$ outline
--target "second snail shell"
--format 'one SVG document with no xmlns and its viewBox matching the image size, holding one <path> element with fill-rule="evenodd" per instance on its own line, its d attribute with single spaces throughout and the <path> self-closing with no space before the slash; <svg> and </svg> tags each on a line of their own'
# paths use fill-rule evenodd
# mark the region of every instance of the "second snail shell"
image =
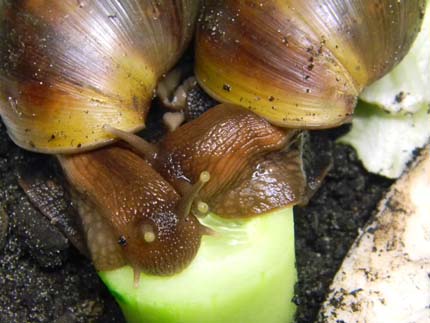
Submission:
<svg viewBox="0 0 430 323">
<path fill-rule="evenodd" d="M 298 128 L 327 128 L 339 125 L 350 119 L 356 104 L 357 97 L 364 87 L 382 76 L 401 60 L 408 51 L 421 25 L 425 1 L 419 0 L 398 1 L 394 0 L 359 0 L 351 1 L 329 0 L 325 1 L 309 0 L 207 0 L 197 33 L 196 56 L 196 77 L 203 88 L 212 96 L 218 100 L 237 104 L 248 108 L 277 125 Z"/>
</svg>

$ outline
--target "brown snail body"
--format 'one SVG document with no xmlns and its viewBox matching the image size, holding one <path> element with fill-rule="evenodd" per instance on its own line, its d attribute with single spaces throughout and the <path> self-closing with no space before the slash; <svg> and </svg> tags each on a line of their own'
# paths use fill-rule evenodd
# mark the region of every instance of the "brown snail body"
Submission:
<svg viewBox="0 0 430 323">
<path fill-rule="evenodd" d="M 186 124 L 164 137 L 160 143 L 145 155 L 151 164 L 128 147 L 110 146 L 92 152 L 73 155 L 64 155 L 59 157 L 62 166 L 77 195 L 92 257 L 99 270 L 113 269 L 128 263 L 138 272 L 161 275 L 173 274 L 183 269 L 192 261 L 198 250 L 202 235 L 210 232 L 195 217 L 211 211 L 218 212 L 220 216 L 231 218 L 249 217 L 262 214 L 278 208 L 299 203 L 304 193 L 305 179 L 298 150 L 285 149 L 297 131 L 278 128 L 251 112 L 239 107 L 223 104 L 211 109 L 198 118 Z M 199 203 L 209 204 L 209 210 L 201 211 Z"/>
<path fill-rule="evenodd" d="M 197 118 L 183 125 L 163 137 L 157 146 L 147 150 L 148 142 L 140 147 L 140 151 L 150 160 L 153 167 L 182 195 L 189 194 L 194 184 L 198 182 L 202 173 L 206 172 L 211 176 L 209 180 L 190 196 L 189 204 L 195 203 L 190 212 L 199 213 L 197 202 L 203 202 L 209 205 L 209 210 L 222 217 L 231 218 L 249 217 L 266 213 L 277 208 L 298 204 L 306 200 L 306 175 L 303 168 L 300 144 L 295 143 L 299 131 L 277 127 L 247 109 L 228 104 L 220 104 L 210 109 Z M 118 136 L 133 145 L 142 139 L 121 132 L 115 132 Z"/>
<path fill-rule="evenodd" d="M 275 208 L 298 203 L 301 197 L 299 192 L 305 187 L 303 176 L 300 165 L 296 165 L 294 171 L 284 172 L 278 172 L 277 180 L 272 177 L 269 182 L 265 176 L 271 177 L 270 167 L 276 167 L 273 160 L 265 158 L 273 152 L 279 152 L 287 148 L 297 131 L 279 128 L 274 126 L 251 111 L 229 104 L 221 104 L 209 110 L 198 118 L 182 126 L 165 136 L 160 143 L 160 149 L 155 166 L 159 171 L 174 187 L 179 188 L 185 182 L 194 183 L 202 171 L 208 171 L 212 178 L 201 190 L 199 194 L 200 199 L 208 204 L 210 210 L 224 217 L 237 217 L 249 216 L 264 213 Z M 301 180 L 292 189 L 295 194 L 291 194 L 289 200 L 283 197 L 292 190 L 281 190 L 265 194 L 265 190 L 270 190 L 270 186 L 261 184 L 266 180 L 267 185 L 271 180 L 285 189 L 286 180 L 292 173 Z M 281 162 L 287 165 L 292 162 L 292 158 L 286 158 Z M 268 173 L 263 174 L 262 166 L 266 162 Z M 266 207 L 256 205 L 265 203 Z M 262 176 L 259 178 L 259 169 Z"/>
<path fill-rule="evenodd" d="M 198 28 L 196 44 L 196 78 L 205 91 L 219 101 L 237 104 L 250 109 L 276 125 L 298 128 L 327 128 L 337 126 L 349 120 L 352 116 L 358 95 L 366 85 L 381 77 L 400 61 L 408 51 L 421 25 L 424 2 L 420 0 L 401 1 L 391 0 L 322 1 L 282 0 L 269 1 L 251 0 L 208 0 L 205 4 L 204 13 Z"/>
<path fill-rule="evenodd" d="M 60 157 L 61 164 L 75 191 L 80 196 L 79 203 L 81 208 L 86 208 L 85 212 L 81 212 L 89 246 L 96 268 L 103 271 L 117 268 L 129 263 L 136 271 L 142 271 L 149 274 L 162 275 L 172 274 L 181 270 L 194 258 L 200 244 L 200 238 L 203 232 L 202 227 L 195 217 L 187 215 L 183 217 L 175 210 L 181 198 L 171 185 L 163 178 L 142 158 L 127 148 L 115 146 L 97 150 L 93 152 Z"/>
</svg>

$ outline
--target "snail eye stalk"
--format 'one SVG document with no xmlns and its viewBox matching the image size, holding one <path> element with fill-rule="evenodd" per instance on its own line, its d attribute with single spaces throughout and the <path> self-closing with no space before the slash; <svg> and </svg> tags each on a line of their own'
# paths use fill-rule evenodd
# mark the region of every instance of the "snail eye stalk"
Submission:
<svg viewBox="0 0 430 323">
<path fill-rule="evenodd" d="M 140 137 L 133 133 L 127 132 L 117 128 L 115 128 L 109 125 L 104 125 L 103 128 L 107 133 L 116 137 L 126 142 L 134 149 L 140 153 L 150 162 L 154 162 L 157 156 L 158 152 L 158 148 L 144 139 Z"/>
<path fill-rule="evenodd" d="M 185 193 L 183 192 L 181 200 L 178 206 L 178 212 L 181 216 L 185 217 L 189 216 L 193 203 L 195 203 L 199 196 L 199 194 L 203 187 L 209 182 L 211 177 L 209 171 L 204 171 L 200 173 L 198 181 L 194 184 L 189 186 Z M 201 213 L 201 211 L 206 211 L 204 214 L 208 212 L 208 207 L 206 203 L 202 201 L 197 201 L 197 210 Z"/>
</svg>

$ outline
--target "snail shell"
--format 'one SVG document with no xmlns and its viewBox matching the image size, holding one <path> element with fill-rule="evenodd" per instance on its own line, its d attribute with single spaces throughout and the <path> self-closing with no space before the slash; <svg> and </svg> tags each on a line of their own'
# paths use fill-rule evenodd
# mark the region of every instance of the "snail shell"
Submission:
<svg viewBox="0 0 430 323">
<path fill-rule="evenodd" d="M 349 1 L 327 0 L 323 1 L 281 0 L 270 1 L 264 0 L 208 0 L 198 29 L 196 49 L 196 76 L 200 84 L 211 96 L 220 101 L 234 103 L 248 108 L 276 125 L 299 128 L 324 128 L 336 126 L 350 119 L 354 109 L 358 95 L 366 85 L 381 77 L 400 61 L 407 52 L 421 25 L 424 0 L 399 1 L 395 0 L 365 0 Z"/>
<path fill-rule="evenodd" d="M 8 1 L 2 4 L 0 35 L 0 112 L 13 141 L 25 149 L 48 153 L 73 152 L 77 149 L 88 149 L 108 142 L 113 139 L 103 131 L 102 126 L 108 124 L 131 132 L 144 128 L 145 118 L 157 81 L 178 59 L 191 38 L 200 0 L 163 0 L 159 1 L 127 0 L 98 1 L 94 0 L 41 0 Z"/>
</svg>

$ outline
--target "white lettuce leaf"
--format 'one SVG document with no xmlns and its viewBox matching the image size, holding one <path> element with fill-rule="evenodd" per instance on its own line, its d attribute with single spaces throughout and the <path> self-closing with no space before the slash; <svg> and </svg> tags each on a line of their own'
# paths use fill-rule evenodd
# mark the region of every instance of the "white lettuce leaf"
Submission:
<svg viewBox="0 0 430 323">
<path fill-rule="evenodd" d="M 400 176 L 416 148 L 424 146 L 430 137 L 430 112 L 427 104 L 422 104 L 416 113 L 402 114 L 390 114 L 380 109 L 375 106 L 360 102 L 353 120 L 351 131 L 340 139 L 339 141 L 353 146 L 356 150 L 359 157 L 368 171 L 382 175 L 390 178 L 396 178 Z"/>
<path fill-rule="evenodd" d="M 416 149 L 422 147 L 430 139 L 430 7 L 428 0 L 422 28 L 411 50 L 400 64 L 386 76 L 369 87 L 362 93 L 352 124 L 351 132 L 340 138 L 340 142 L 352 145 L 357 152 L 359 157 L 368 171 L 392 178 L 399 177 Z"/>
</svg>

